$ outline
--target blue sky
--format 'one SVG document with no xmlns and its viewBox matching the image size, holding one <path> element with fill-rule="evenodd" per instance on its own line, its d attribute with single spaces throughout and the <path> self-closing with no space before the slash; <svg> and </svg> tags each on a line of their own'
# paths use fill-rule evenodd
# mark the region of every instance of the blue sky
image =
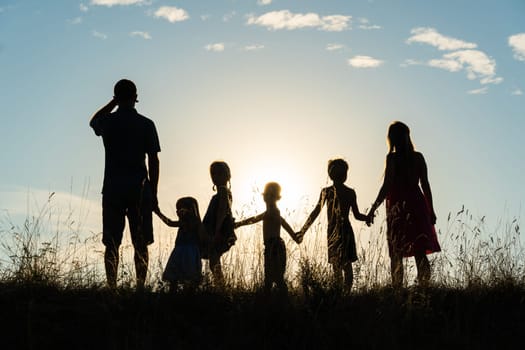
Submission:
<svg viewBox="0 0 525 350">
<path fill-rule="evenodd" d="M 522 136 L 525 127 L 525 2 L 521 0 L 483 1 L 302 0 L 146 1 L 134 0 L 36 1 L 0 0 L 0 104 L 2 108 L 0 194 L 0 208 L 16 220 L 23 218 L 34 201 L 41 204 L 52 191 L 67 205 L 80 206 L 79 196 L 90 208 L 85 219 L 95 232 L 100 231 L 100 191 L 104 165 L 102 141 L 87 127 L 90 116 L 111 98 L 114 83 L 124 77 L 134 80 L 139 88 L 138 111 L 155 121 L 162 144 L 159 204 L 172 214 L 174 201 L 182 195 L 195 195 L 203 211 L 213 191 L 207 169 L 212 160 L 225 159 L 231 166 L 233 174 L 234 209 L 252 214 L 263 205 L 253 189 L 275 179 L 283 185 L 282 209 L 299 211 L 291 221 L 300 224 L 326 182 L 326 160 L 340 155 L 350 163 L 349 185 L 356 189 L 362 210 L 370 206 L 381 183 L 386 151 L 385 134 L 390 121 L 401 120 L 411 126 L 413 141 L 426 158 L 438 216 L 438 225 L 444 225 L 447 214 L 465 205 L 473 214 L 497 219 L 507 215 L 520 217 L 525 191 L 523 180 L 525 165 Z"/>
</svg>

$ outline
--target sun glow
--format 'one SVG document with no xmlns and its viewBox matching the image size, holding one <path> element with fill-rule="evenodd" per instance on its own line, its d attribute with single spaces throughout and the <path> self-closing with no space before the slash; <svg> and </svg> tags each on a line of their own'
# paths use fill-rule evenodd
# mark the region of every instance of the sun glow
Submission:
<svg viewBox="0 0 525 350">
<path fill-rule="evenodd" d="M 237 170 L 242 177 L 235 181 L 237 186 L 234 190 L 235 199 L 234 207 L 238 209 L 243 216 L 250 216 L 264 211 L 266 207 L 262 195 L 266 183 L 271 182 L 277 182 L 281 187 L 281 198 L 277 204 L 285 218 L 291 213 L 296 213 L 304 208 L 304 203 L 306 199 L 305 190 L 305 184 L 301 177 L 293 171 L 290 166 L 282 162 L 272 162 L 272 164 L 258 162 L 257 166 L 251 167 L 249 163 L 242 169 Z"/>
</svg>

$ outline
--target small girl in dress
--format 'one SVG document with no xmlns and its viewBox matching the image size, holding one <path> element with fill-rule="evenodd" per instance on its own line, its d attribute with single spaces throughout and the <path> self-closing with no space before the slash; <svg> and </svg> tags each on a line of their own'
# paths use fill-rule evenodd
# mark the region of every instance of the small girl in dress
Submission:
<svg viewBox="0 0 525 350">
<path fill-rule="evenodd" d="M 209 264 L 216 286 L 221 287 L 224 283 L 224 278 L 222 270 L 220 258 L 227 251 L 235 244 L 236 238 L 234 231 L 234 220 L 231 209 L 232 203 L 232 194 L 230 190 L 230 184 L 231 174 L 230 169 L 227 163 L 223 161 L 215 161 L 210 166 L 210 174 L 214 187 L 217 192 L 211 199 L 205 215 L 203 221 L 208 236 L 202 248 L 201 252 L 204 259 L 209 259 Z"/>
<path fill-rule="evenodd" d="M 349 213 L 351 209 L 355 220 L 368 221 L 368 217 L 360 212 L 358 206 L 356 192 L 344 184 L 347 179 L 348 167 L 348 163 L 342 159 L 335 159 L 328 162 L 328 175 L 333 182 L 332 186 L 326 187 L 321 190 L 319 201 L 307 219 L 301 230 L 297 234 L 301 239 L 313 223 L 320 213 L 322 207 L 326 204 L 327 208 L 328 226 L 327 238 L 328 240 L 328 260 L 332 267 L 336 283 L 343 286 L 348 293 L 351 290 L 353 282 L 353 274 L 352 263 L 357 261 L 357 253 L 354 232 L 349 219 Z"/>
<path fill-rule="evenodd" d="M 158 210 L 157 214 L 165 224 L 171 227 L 179 227 L 178 231 L 175 246 L 169 258 L 162 276 L 163 280 L 169 282 L 171 291 L 176 291 L 180 283 L 185 287 L 195 288 L 199 283 L 202 276 L 201 272 L 202 268 L 201 258 L 199 248 L 199 243 L 201 238 L 204 234 L 204 229 L 201 220 L 196 199 L 189 197 L 183 197 L 178 200 L 176 204 L 176 208 L 179 221 L 172 221 Z"/>
</svg>

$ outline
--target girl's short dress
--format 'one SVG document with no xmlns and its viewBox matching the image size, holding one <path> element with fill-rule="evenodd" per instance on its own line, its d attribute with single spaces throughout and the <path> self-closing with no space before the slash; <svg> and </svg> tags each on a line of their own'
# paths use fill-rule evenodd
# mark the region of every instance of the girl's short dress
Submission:
<svg viewBox="0 0 525 350">
<path fill-rule="evenodd" d="M 188 232 L 182 228 L 179 228 L 175 245 L 166 265 L 162 278 L 164 281 L 175 282 L 199 282 L 202 277 L 202 264 L 199 249 L 197 233 L 192 232 Z"/>
</svg>

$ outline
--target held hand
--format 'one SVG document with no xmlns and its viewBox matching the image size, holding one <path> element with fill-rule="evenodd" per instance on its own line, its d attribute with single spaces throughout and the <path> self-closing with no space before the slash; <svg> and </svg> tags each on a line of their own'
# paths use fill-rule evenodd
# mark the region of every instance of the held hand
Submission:
<svg viewBox="0 0 525 350">
<path fill-rule="evenodd" d="M 370 211 L 367 216 L 366 220 L 366 224 L 369 228 L 370 227 L 372 223 L 373 224 L 375 213 L 371 211 Z"/>
</svg>

